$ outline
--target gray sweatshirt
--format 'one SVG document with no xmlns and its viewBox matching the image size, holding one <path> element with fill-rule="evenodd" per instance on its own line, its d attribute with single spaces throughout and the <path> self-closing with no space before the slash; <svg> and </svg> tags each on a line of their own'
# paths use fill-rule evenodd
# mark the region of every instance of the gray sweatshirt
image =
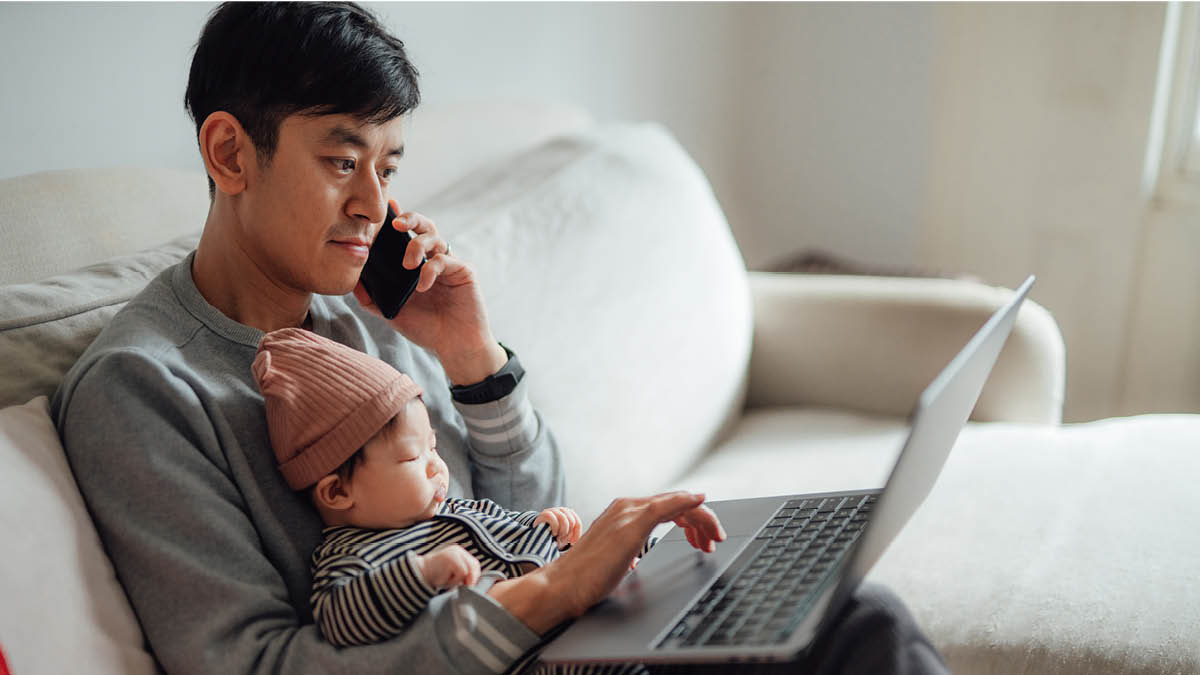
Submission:
<svg viewBox="0 0 1200 675">
<path fill-rule="evenodd" d="M 76 481 L 156 659 L 170 673 L 484 673 L 501 671 L 537 642 L 539 637 L 483 593 L 483 587 L 456 589 L 436 596 L 406 632 L 381 644 L 338 649 L 319 638 L 312 619 L 310 557 L 321 539 L 322 523 L 305 495 L 289 489 L 277 469 L 269 442 L 263 403 L 250 369 L 262 331 L 233 321 L 206 302 L 192 282 L 190 257 L 159 275 L 113 319 L 70 370 L 50 403 Z M 452 401 L 445 372 L 431 354 L 401 338 L 388 324 L 362 311 L 353 297 L 314 296 L 310 312 L 314 332 L 388 361 L 422 386 L 441 455 L 449 468 L 451 497 L 487 498 L 516 511 L 536 510 L 563 503 L 563 471 L 554 438 L 527 400 L 525 381 L 501 401 L 470 406 Z"/>
</svg>

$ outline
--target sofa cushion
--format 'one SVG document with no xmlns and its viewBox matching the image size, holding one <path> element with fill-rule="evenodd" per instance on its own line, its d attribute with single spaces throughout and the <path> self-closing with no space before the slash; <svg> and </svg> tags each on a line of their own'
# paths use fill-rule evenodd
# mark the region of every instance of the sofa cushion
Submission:
<svg viewBox="0 0 1200 675">
<path fill-rule="evenodd" d="M 931 492 L 868 576 L 898 593 L 956 673 L 1087 673 L 1098 675 L 1200 672 L 1200 594 L 1191 561 L 1200 555 L 1200 501 L 1195 498 L 1192 478 L 1200 473 L 1200 415 L 1153 415 L 1061 426 L 967 423 Z M 699 490 L 716 499 L 876 487 L 884 483 L 908 430 L 904 421 L 831 410 L 765 409 L 748 412 L 727 442 L 688 475 L 666 486 Z"/>
<path fill-rule="evenodd" d="M 0 287 L 0 407 L 22 403 L 38 395 L 51 396 L 66 372 L 116 311 L 162 270 L 180 260 L 194 248 L 199 234 L 184 236 L 161 246 L 37 282 Z"/>
<path fill-rule="evenodd" d="M 1195 497 L 1194 477 L 1200 474 L 1200 415 L 1149 415 L 1054 427 L 996 423 L 967 425 L 929 497 L 871 574 L 901 595 L 957 673 L 1086 673 L 1097 675 L 1200 672 L 1200 591 L 1194 566 L 1200 555 L 1200 500 Z"/>
<path fill-rule="evenodd" d="M 0 635 L 13 673 L 33 675 L 40 673 L 154 673 L 154 661 L 144 648 L 141 630 L 98 538 L 76 486 L 49 415 L 47 398 L 39 397 L 26 404 L 0 409 L 0 537 L 5 551 L 0 557 L 0 595 Z"/>
<path fill-rule="evenodd" d="M 428 200 L 421 209 L 439 225 L 457 253 L 477 268 L 495 335 L 517 352 L 528 369 L 530 398 L 549 422 L 564 451 L 569 503 L 587 520 L 617 496 L 646 494 L 687 469 L 715 443 L 731 419 L 740 415 L 751 342 L 751 316 L 747 274 L 727 224 L 703 173 L 667 131 L 654 124 L 607 124 L 551 141 L 522 154 L 492 164 Z"/>
<path fill-rule="evenodd" d="M 32 282 L 118 256 L 156 246 L 202 228 L 209 205 L 204 171 L 160 168 L 107 168 L 103 169 L 67 169 L 42 172 L 0 180 L 0 240 L 7 244 L 0 248 L 0 285 Z"/>
</svg>

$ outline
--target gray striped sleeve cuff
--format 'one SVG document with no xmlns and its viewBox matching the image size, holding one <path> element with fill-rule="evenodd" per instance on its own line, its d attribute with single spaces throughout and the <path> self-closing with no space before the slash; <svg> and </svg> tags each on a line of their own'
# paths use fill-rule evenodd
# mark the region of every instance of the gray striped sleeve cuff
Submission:
<svg viewBox="0 0 1200 675">
<path fill-rule="evenodd" d="M 492 584 L 505 577 L 498 572 L 485 572 L 482 580 L 473 587 L 459 587 L 444 595 L 452 596 L 440 612 L 436 612 L 437 632 L 447 642 L 445 652 L 461 673 L 501 673 L 526 652 L 538 644 L 540 637 L 485 594 Z"/>
<path fill-rule="evenodd" d="M 468 404 L 454 401 L 454 405 L 465 422 L 471 447 L 478 452 L 491 455 L 505 455 L 516 449 L 528 448 L 532 444 L 538 433 L 540 421 L 526 394 L 526 380 L 522 379 L 509 395 L 496 401 L 477 404 Z"/>
</svg>

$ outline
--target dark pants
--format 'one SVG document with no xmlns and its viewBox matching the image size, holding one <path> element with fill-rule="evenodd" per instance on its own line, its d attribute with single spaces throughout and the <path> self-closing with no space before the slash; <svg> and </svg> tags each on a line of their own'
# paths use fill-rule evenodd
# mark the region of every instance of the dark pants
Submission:
<svg viewBox="0 0 1200 675">
<path fill-rule="evenodd" d="M 804 657 L 797 662 L 762 664 L 726 664 L 645 666 L 646 671 L 654 675 L 715 675 L 728 673 L 742 675 L 756 674 L 783 675 L 885 675 L 945 674 L 950 672 L 939 654 L 922 632 L 901 600 L 886 587 L 875 584 L 864 584 L 855 592 L 824 635 L 819 636 Z M 621 666 L 548 669 L 552 672 L 608 673 L 644 671 L 637 667 Z"/>
</svg>

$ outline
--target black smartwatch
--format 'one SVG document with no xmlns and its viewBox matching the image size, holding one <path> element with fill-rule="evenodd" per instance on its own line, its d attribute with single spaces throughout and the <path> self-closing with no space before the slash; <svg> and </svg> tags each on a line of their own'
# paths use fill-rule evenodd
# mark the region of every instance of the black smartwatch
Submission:
<svg viewBox="0 0 1200 675">
<path fill-rule="evenodd" d="M 453 400 L 465 404 L 478 404 L 491 402 L 499 400 L 512 393 L 525 374 L 524 370 L 515 354 L 500 342 L 508 358 L 507 362 L 500 370 L 486 378 L 482 381 L 474 384 L 450 387 Z"/>
</svg>

